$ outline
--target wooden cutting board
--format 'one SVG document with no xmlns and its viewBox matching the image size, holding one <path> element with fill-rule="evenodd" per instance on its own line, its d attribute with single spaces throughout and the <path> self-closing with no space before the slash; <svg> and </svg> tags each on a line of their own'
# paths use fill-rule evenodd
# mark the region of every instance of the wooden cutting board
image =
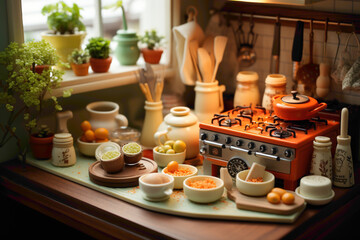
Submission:
<svg viewBox="0 0 360 240">
<path fill-rule="evenodd" d="M 287 205 L 281 202 L 278 204 L 272 204 L 267 201 L 266 196 L 260 197 L 254 197 L 245 195 L 241 193 L 235 188 L 229 191 L 227 189 L 227 197 L 231 200 L 235 202 L 238 209 L 255 211 L 260 212 L 277 214 L 282 215 L 289 215 L 294 213 L 298 211 L 303 208 L 305 203 L 304 199 L 298 196 L 292 191 L 287 191 L 294 194 L 295 200 L 293 204 Z"/>
</svg>

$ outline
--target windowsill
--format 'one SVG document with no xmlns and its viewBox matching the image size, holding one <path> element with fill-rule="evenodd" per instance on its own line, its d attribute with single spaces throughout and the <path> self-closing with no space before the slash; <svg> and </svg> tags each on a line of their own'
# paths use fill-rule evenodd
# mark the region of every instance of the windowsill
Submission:
<svg viewBox="0 0 360 240">
<path fill-rule="evenodd" d="M 58 97 L 63 97 L 63 91 L 66 90 L 72 89 L 72 95 L 75 94 L 84 93 L 92 91 L 105 89 L 138 83 L 138 78 L 137 80 L 136 74 L 139 69 L 144 67 L 144 62 L 142 58 L 138 60 L 137 65 L 127 66 L 123 66 L 119 63 L 115 57 L 113 57 L 112 63 L 108 72 L 104 73 L 94 73 L 89 66 L 89 74 L 86 76 L 76 76 L 72 70 L 66 70 L 63 76 L 63 80 L 60 85 L 60 87 L 52 90 L 52 95 Z M 160 73 L 161 69 L 165 68 L 164 78 L 168 78 L 174 76 L 175 72 L 176 71 L 166 64 L 160 63 L 161 64 L 151 65 L 155 73 Z M 46 98 L 49 98 L 51 95 L 47 94 Z"/>
</svg>

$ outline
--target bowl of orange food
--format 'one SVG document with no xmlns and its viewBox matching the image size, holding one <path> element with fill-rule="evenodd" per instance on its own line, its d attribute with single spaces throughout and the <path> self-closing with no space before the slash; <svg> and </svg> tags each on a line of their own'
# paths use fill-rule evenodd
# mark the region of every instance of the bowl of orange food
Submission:
<svg viewBox="0 0 360 240">
<path fill-rule="evenodd" d="M 98 128 L 94 130 L 89 122 L 90 121 L 83 121 L 80 126 L 82 130 L 82 134 L 77 140 L 77 145 L 80 152 L 84 155 L 92 157 L 95 156 L 95 152 L 98 146 L 99 147 L 102 143 L 110 141 L 109 140 L 109 131 L 105 128 Z"/>
<path fill-rule="evenodd" d="M 213 176 L 203 175 L 197 175 L 187 178 L 183 183 L 184 194 L 188 197 L 187 198 L 190 200 L 197 203 L 207 203 L 214 202 L 220 199 L 224 192 L 224 182 L 219 178 Z"/>
<path fill-rule="evenodd" d="M 242 193 L 246 195 L 253 196 L 264 196 L 268 193 L 274 188 L 275 178 L 273 174 L 267 171 L 265 171 L 263 177 L 260 179 L 252 179 L 247 181 L 245 180 L 249 172 L 249 170 L 243 170 L 236 175 L 236 186 L 238 190 Z"/>
<path fill-rule="evenodd" d="M 173 161 L 168 164 L 162 171 L 163 174 L 169 175 L 174 177 L 174 189 L 183 189 L 183 181 L 190 177 L 197 175 L 198 171 L 198 169 L 194 166 L 186 164 L 178 164 L 177 162 Z"/>
</svg>

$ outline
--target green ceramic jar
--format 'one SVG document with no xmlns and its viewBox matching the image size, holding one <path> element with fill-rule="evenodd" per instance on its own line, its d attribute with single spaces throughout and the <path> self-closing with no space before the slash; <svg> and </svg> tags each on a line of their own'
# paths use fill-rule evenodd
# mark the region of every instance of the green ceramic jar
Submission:
<svg viewBox="0 0 360 240">
<path fill-rule="evenodd" d="M 121 29 L 117 31 L 117 35 L 112 39 L 118 43 L 116 48 L 115 51 L 115 55 L 121 65 L 135 65 L 140 55 L 140 51 L 138 47 L 138 40 L 139 40 L 135 32 L 129 30 L 125 30 Z"/>
</svg>

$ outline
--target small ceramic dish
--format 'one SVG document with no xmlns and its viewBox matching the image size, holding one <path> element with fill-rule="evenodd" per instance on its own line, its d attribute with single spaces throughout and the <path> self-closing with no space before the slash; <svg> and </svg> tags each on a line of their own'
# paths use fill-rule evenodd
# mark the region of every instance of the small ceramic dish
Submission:
<svg viewBox="0 0 360 240">
<path fill-rule="evenodd" d="M 326 177 L 322 176 L 314 175 L 309 175 L 309 176 L 302 177 L 300 181 L 300 185 L 297 189 L 296 187 L 295 193 L 299 196 L 305 199 L 306 202 L 313 205 L 323 205 L 328 203 L 334 198 L 335 194 L 333 190 L 332 189 L 332 184 L 330 179 Z"/>
<path fill-rule="evenodd" d="M 111 158 L 109 158 L 105 159 L 104 156 L 106 153 L 102 156 L 100 158 L 100 163 L 103 169 L 108 173 L 116 173 L 121 171 L 122 170 L 123 170 L 125 163 L 124 165 L 124 160 L 123 156 L 120 151 L 112 151 L 118 153 L 118 155 Z"/>
<path fill-rule="evenodd" d="M 174 183 L 174 179 L 172 176 L 161 173 L 150 173 L 144 175 L 139 178 L 139 186 L 143 194 L 143 198 L 146 200 L 151 201 L 163 201 L 168 199 L 172 193 L 173 191 Z"/>
<path fill-rule="evenodd" d="M 186 149 L 184 152 L 172 154 L 159 153 L 159 152 L 154 149 L 157 147 L 153 148 L 153 157 L 154 161 L 158 164 L 159 167 L 166 167 L 171 161 L 175 161 L 181 164 L 185 161 L 186 153 Z"/>
<path fill-rule="evenodd" d="M 236 186 L 239 191 L 244 194 L 250 196 L 264 196 L 271 191 L 272 188 L 274 188 L 275 178 L 273 174 L 267 171 L 265 171 L 263 179 L 263 182 L 253 182 L 245 181 L 246 177 L 248 174 L 249 170 L 243 170 L 236 175 Z"/>
<path fill-rule="evenodd" d="M 193 176 L 186 179 L 183 183 L 184 194 L 186 195 L 188 199 L 194 202 L 201 203 L 207 203 L 214 202 L 220 199 L 222 196 L 224 192 L 224 181 L 219 178 L 211 176 L 205 175 L 196 175 L 198 176 Z M 197 188 L 189 186 L 190 185 L 190 181 L 202 181 L 207 179 L 210 179 L 214 181 L 216 185 L 216 187 L 207 189 Z"/>
<path fill-rule="evenodd" d="M 96 156 L 95 155 L 95 154 L 97 147 L 101 145 L 103 143 L 93 143 L 81 141 L 79 137 L 77 140 L 77 145 L 79 150 L 81 154 L 92 157 Z"/>
<path fill-rule="evenodd" d="M 95 157 L 99 162 L 101 159 L 102 155 L 109 151 L 119 151 L 121 154 L 120 147 L 117 143 L 111 142 L 103 142 L 105 143 L 102 143 L 96 148 L 95 153 Z"/>
<path fill-rule="evenodd" d="M 124 158 L 125 164 L 130 165 L 134 165 L 138 163 L 141 159 L 143 155 L 142 150 L 143 150 L 140 144 L 139 144 L 135 142 L 131 142 L 122 146 L 122 151 L 124 155 Z M 129 146 L 130 145 L 135 145 L 136 147 L 140 147 L 140 149 L 139 151 L 135 153 L 130 153 L 123 150 Z"/>
<path fill-rule="evenodd" d="M 182 176 L 178 176 L 170 174 L 172 173 L 167 172 L 167 167 L 162 170 L 162 173 L 169 175 L 174 177 L 174 189 L 183 189 L 183 184 L 184 180 L 185 180 L 190 177 L 197 175 L 198 171 L 198 169 L 194 166 L 187 164 L 179 164 L 179 169 L 184 168 L 188 168 L 192 173 L 188 175 Z"/>
</svg>

